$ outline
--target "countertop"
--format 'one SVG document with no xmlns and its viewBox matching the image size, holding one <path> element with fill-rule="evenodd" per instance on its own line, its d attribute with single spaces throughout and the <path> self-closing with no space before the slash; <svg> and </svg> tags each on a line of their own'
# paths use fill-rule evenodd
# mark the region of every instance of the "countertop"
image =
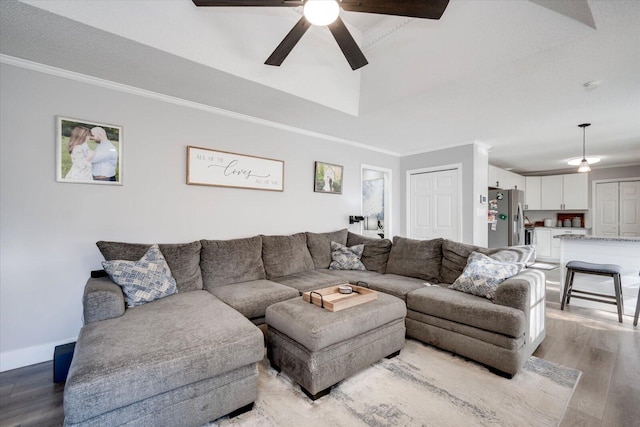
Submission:
<svg viewBox="0 0 640 427">
<path fill-rule="evenodd" d="M 590 230 L 590 227 L 548 227 L 540 226 L 536 226 L 532 228 L 541 229 L 547 229 L 574 230 Z M 530 227 L 525 227 L 528 228 Z"/>
<path fill-rule="evenodd" d="M 614 236 L 609 236 L 573 235 L 558 235 L 553 238 L 558 238 L 572 240 L 597 241 L 625 242 L 640 242 L 640 236 L 636 237 Z"/>
</svg>

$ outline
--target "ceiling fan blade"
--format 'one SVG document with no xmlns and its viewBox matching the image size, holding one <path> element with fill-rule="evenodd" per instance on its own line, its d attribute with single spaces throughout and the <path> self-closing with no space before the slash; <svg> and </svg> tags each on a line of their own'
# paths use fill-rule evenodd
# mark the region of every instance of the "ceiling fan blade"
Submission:
<svg viewBox="0 0 640 427">
<path fill-rule="evenodd" d="M 303 0 L 192 0 L 196 6 L 229 7 L 239 6 L 258 7 L 297 7 L 303 4 Z"/>
<path fill-rule="evenodd" d="M 311 25 L 311 23 L 303 16 L 286 36 L 265 62 L 266 65 L 280 66 Z"/>
<path fill-rule="evenodd" d="M 372 13 L 411 17 L 417 18 L 440 19 L 444 12 L 450 0 L 362 0 L 358 1 L 352 0 L 343 0 L 340 4 L 341 8 L 347 11 Z"/>
<path fill-rule="evenodd" d="M 339 16 L 334 22 L 328 25 L 329 30 L 330 30 L 350 65 L 353 70 L 358 69 L 368 64 L 368 62 L 364 55 L 344 24 L 344 23 Z"/>
</svg>

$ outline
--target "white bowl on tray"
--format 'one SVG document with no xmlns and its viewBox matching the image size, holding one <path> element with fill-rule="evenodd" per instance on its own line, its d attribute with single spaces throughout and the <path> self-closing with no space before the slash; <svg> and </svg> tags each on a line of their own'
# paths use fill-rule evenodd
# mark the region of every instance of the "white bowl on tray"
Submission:
<svg viewBox="0 0 640 427">
<path fill-rule="evenodd" d="M 353 292 L 353 288 L 351 286 L 347 285 L 339 285 L 339 293 L 344 294 L 350 294 Z"/>
</svg>

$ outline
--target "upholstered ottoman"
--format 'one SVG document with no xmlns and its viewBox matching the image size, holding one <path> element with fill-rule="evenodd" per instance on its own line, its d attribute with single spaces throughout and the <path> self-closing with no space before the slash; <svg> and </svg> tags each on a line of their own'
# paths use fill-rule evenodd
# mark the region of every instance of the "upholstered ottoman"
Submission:
<svg viewBox="0 0 640 427">
<path fill-rule="evenodd" d="M 313 400 L 328 394 L 332 386 L 349 376 L 365 368 L 384 357 L 392 357 L 398 354 L 403 346 L 405 338 L 404 320 L 406 313 L 405 303 L 398 298 L 386 294 L 378 293 L 378 299 L 339 311 L 331 312 L 298 298 L 274 304 L 266 309 L 266 322 L 268 326 L 268 354 L 272 367 L 281 371 L 302 386 L 303 391 Z"/>
</svg>

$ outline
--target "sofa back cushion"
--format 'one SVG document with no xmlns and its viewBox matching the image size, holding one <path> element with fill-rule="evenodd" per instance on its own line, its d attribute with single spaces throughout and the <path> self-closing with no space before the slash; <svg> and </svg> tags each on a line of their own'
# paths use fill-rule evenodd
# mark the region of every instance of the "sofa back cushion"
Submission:
<svg viewBox="0 0 640 427">
<path fill-rule="evenodd" d="M 442 265 L 440 275 L 443 283 L 453 284 L 458 277 L 462 274 L 467 264 L 467 260 L 471 253 L 475 251 L 489 256 L 498 261 L 518 264 L 520 271 L 535 255 L 535 251 L 533 246 L 516 246 L 500 248 L 486 248 L 448 240 L 444 240 L 442 247 L 443 254 Z"/>
<path fill-rule="evenodd" d="M 184 292 L 203 289 L 203 284 L 200 266 L 200 256 L 201 244 L 197 240 L 196 242 L 181 244 L 160 244 L 159 248 L 167 263 L 176 282 L 178 292 Z M 103 241 L 98 241 L 96 244 L 106 261 L 120 260 L 133 261 L 137 261 L 141 259 L 150 248 L 152 244 L 143 244 Z"/>
<path fill-rule="evenodd" d="M 355 245 L 364 244 L 364 251 L 361 258 L 361 261 L 368 271 L 373 271 L 384 274 L 387 269 L 387 264 L 392 245 L 391 241 L 387 239 L 376 239 L 367 237 L 349 232 L 347 236 L 346 246 L 350 247 Z"/>
<path fill-rule="evenodd" d="M 262 235 L 262 257 L 267 279 L 280 277 L 312 270 L 315 268 L 314 262 L 307 245 L 305 232 L 287 236 L 266 236 Z"/>
<path fill-rule="evenodd" d="M 230 284 L 265 279 L 265 271 L 262 259 L 262 239 L 260 235 L 255 237 L 229 240 L 201 240 L 202 245 L 200 265 L 205 290 L 209 290 L 215 287 Z"/>
<path fill-rule="evenodd" d="M 433 283 L 439 283 L 442 258 L 442 245 L 443 239 L 421 240 L 416 240 L 395 236 L 387 265 L 387 273 L 412 277 L 424 280 Z"/>
<path fill-rule="evenodd" d="M 347 237 L 348 231 L 346 228 L 338 231 L 323 233 L 316 233 L 306 232 L 306 237 L 307 245 L 316 269 L 324 269 L 329 268 L 329 266 L 332 261 L 332 255 L 331 242 L 333 241 L 345 246 L 347 245 Z"/>
</svg>

